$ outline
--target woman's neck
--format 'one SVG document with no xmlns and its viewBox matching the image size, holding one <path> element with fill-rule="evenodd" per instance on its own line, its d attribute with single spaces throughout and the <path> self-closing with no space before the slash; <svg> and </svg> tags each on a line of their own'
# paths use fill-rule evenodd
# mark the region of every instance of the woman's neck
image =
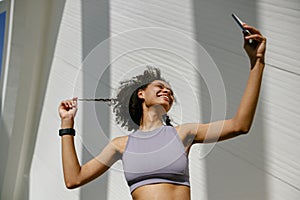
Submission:
<svg viewBox="0 0 300 200">
<path fill-rule="evenodd" d="M 163 125 L 162 116 L 162 115 L 166 114 L 164 109 L 160 106 L 153 106 L 147 109 L 143 109 L 143 116 L 141 120 L 140 127 L 139 129 L 145 131 L 151 131 L 162 126 Z"/>
</svg>

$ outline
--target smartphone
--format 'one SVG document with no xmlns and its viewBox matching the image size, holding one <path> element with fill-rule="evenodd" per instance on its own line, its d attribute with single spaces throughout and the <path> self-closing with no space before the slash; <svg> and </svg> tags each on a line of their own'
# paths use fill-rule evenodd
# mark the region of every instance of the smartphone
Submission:
<svg viewBox="0 0 300 200">
<path fill-rule="evenodd" d="M 246 35 L 251 35 L 250 31 L 244 28 L 242 24 L 244 23 L 237 17 L 238 16 L 233 13 L 232 16 L 233 18 L 242 30 L 243 34 Z"/>
<path fill-rule="evenodd" d="M 242 23 L 243 25 L 243 22 L 237 17 L 238 16 L 233 13 L 232 16 L 233 18 L 242 30 L 242 31 L 245 36 L 250 35 L 251 35 L 250 31 L 243 27 Z M 257 46 L 257 42 L 254 40 L 250 39 L 249 38 L 248 43 L 252 45 L 251 46 L 255 47 Z"/>
</svg>

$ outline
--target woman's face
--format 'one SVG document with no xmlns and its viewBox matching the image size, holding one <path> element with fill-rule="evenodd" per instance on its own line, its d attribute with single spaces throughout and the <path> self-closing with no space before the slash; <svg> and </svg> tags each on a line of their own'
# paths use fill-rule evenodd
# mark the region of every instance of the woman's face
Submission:
<svg viewBox="0 0 300 200">
<path fill-rule="evenodd" d="M 144 99 L 145 106 L 150 107 L 154 105 L 161 105 L 165 110 L 167 112 L 169 111 L 174 101 L 174 97 L 173 92 L 169 85 L 165 82 L 161 80 L 156 80 L 152 82 L 143 90 L 140 90 L 138 93 L 139 98 Z"/>
</svg>

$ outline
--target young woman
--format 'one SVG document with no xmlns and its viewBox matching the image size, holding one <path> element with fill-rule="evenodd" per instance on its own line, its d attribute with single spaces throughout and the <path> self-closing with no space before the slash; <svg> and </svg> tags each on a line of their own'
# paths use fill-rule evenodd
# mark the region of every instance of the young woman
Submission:
<svg viewBox="0 0 300 200">
<path fill-rule="evenodd" d="M 150 68 L 146 69 L 143 74 L 121 83 L 120 91 L 117 97 L 114 109 L 117 123 L 129 130 L 134 130 L 132 134 L 115 138 L 109 143 L 97 157 L 80 166 L 74 146 L 74 120 L 77 109 L 77 98 L 60 102 L 59 111 L 61 119 L 62 158 L 65 183 L 68 188 L 76 188 L 102 175 L 117 159 L 122 159 L 126 179 L 130 188 L 133 200 L 145 199 L 190 200 L 190 188 L 188 166 L 188 157 L 189 150 L 193 144 L 205 142 L 220 141 L 235 137 L 241 134 L 247 133 L 250 129 L 254 116 L 259 95 L 260 87 L 263 74 L 266 44 L 266 40 L 256 28 L 244 24 L 244 27 L 250 31 L 252 35 L 244 37 L 244 48 L 250 59 L 251 68 L 247 85 L 235 116 L 231 119 L 203 124 L 189 123 L 173 127 L 167 115 L 174 101 L 174 94 L 169 84 L 161 77 L 158 69 Z M 249 44 L 249 39 L 256 40 L 256 45 Z"/>
</svg>

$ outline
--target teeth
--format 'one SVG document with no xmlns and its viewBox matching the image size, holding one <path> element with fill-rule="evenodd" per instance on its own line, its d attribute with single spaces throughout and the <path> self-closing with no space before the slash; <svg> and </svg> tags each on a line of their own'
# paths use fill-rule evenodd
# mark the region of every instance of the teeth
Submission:
<svg viewBox="0 0 300 200">
<path fill-rule="evenodd" d="M 168 96 L 163 94 L 164 95 L 158 95 L 158 97 L 162 97 L 160 96 L 167 98 L 169 101 L 169 97 Z"/>
</svg>

